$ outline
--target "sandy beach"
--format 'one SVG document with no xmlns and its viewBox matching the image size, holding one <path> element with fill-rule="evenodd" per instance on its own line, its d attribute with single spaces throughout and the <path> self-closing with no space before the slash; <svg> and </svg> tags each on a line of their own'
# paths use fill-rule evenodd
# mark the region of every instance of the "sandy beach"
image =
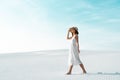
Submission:
<svg viewBox="0 0 120 80">
<path fill-rule="evenodd" d="M 74 66 L 73 71 L 71 75 L 65 75 L 66 71 L 67 73 L 68 66 L 67 62 L 68 58 L 68 50 L 54 50 L 52 51 L 42 51 L 30 52 L 20 53 L 16 53 L 0 54 L 0 80 L 81 80 L 119 80 L 120 78 L 120 66 L 119 62 L 120 60 L 120 56 L 119 51 L 81 51 L 80 56 L 81 61 L 83 62 L 85 66 L 88 73 L 88 74 L 83 75 L 82 72 L 82 70 L 78 67 L 80 66 Z"/>
</svg>

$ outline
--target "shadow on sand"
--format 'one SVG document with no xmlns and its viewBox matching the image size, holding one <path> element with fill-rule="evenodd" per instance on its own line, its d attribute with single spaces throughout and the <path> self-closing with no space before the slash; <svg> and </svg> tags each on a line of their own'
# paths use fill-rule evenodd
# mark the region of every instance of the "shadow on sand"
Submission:
<svg viewBox="0 0 120 80">
<path fill-rule="evenodd" d="M 70 75 L 120 75 L 120 73 L 119 72 L 111 73 L 98 72 L 97 73 L 93 73 L 81 74 L 83 73 L 79 74 L 76 74 L 74 73 Z"/>
</svg>

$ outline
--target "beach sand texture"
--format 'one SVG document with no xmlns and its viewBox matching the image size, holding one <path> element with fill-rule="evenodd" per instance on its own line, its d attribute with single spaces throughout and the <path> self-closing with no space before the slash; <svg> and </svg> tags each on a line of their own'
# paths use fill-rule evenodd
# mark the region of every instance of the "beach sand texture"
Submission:
<svg viewBox="0 0 120 80">
<path fill-rule="evenodd" d="M 71 75 L 65 75 L 66 71 L 67 73 L 68 67 L 67 61 L 68 59 L 68 50 L 54 50 L 52 51 L 42 51 L 30 52 L 20 53 L 16 53 L 0 54 L 0 80 L 120 80 L 120 63 L 119 65 L 120 57 L 120 53 L 112 51 L 113 52 L 99 51 L 81 51 L 80 56 L 81 61 L 82 61 L 85 66 L 86 70 L 87 70 L 88 74 L 83 75 L 81 70 L 78 65 L 73 67 L 73 71 Z"/>
</svg>

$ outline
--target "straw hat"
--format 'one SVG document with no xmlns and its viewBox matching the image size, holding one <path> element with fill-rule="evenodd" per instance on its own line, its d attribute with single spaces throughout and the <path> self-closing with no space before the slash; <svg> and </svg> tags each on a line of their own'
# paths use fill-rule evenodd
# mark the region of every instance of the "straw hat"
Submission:
<svg viewBox="0 0 120 80">
<path fill-rule="evenodd" d="M 73 27 L 74 29 L 78 31 L 78 28 L 77 27 Z"/>
</svg>

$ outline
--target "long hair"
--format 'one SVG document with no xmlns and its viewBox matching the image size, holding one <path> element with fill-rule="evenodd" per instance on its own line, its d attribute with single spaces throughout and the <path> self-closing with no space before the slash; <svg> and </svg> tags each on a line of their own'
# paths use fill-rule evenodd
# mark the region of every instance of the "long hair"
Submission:
<svg viewBox="0 0 120 80">
<path fill-rule="evenodd" d="M 75 34 L 79 35 L 77 34 L 79 34 L 78 29 L 75 28 L 75 27 L 71 27 L 75 30 Z M 72 35 L 73 37 L 73 32 Z"/>
<path fill-rule="evenodd" d="M 78 29 L 77 27 L 73 27 L 74 31 L 75 29 L 75 34 L 79 35 L 77 34 L 79 34 Z"/>
<path fill-rule="evenodd" d="M 79 34 L 78 30 L 75 29 L 75 34 L 79 35 L 77 34 Z"/>
</svg>

